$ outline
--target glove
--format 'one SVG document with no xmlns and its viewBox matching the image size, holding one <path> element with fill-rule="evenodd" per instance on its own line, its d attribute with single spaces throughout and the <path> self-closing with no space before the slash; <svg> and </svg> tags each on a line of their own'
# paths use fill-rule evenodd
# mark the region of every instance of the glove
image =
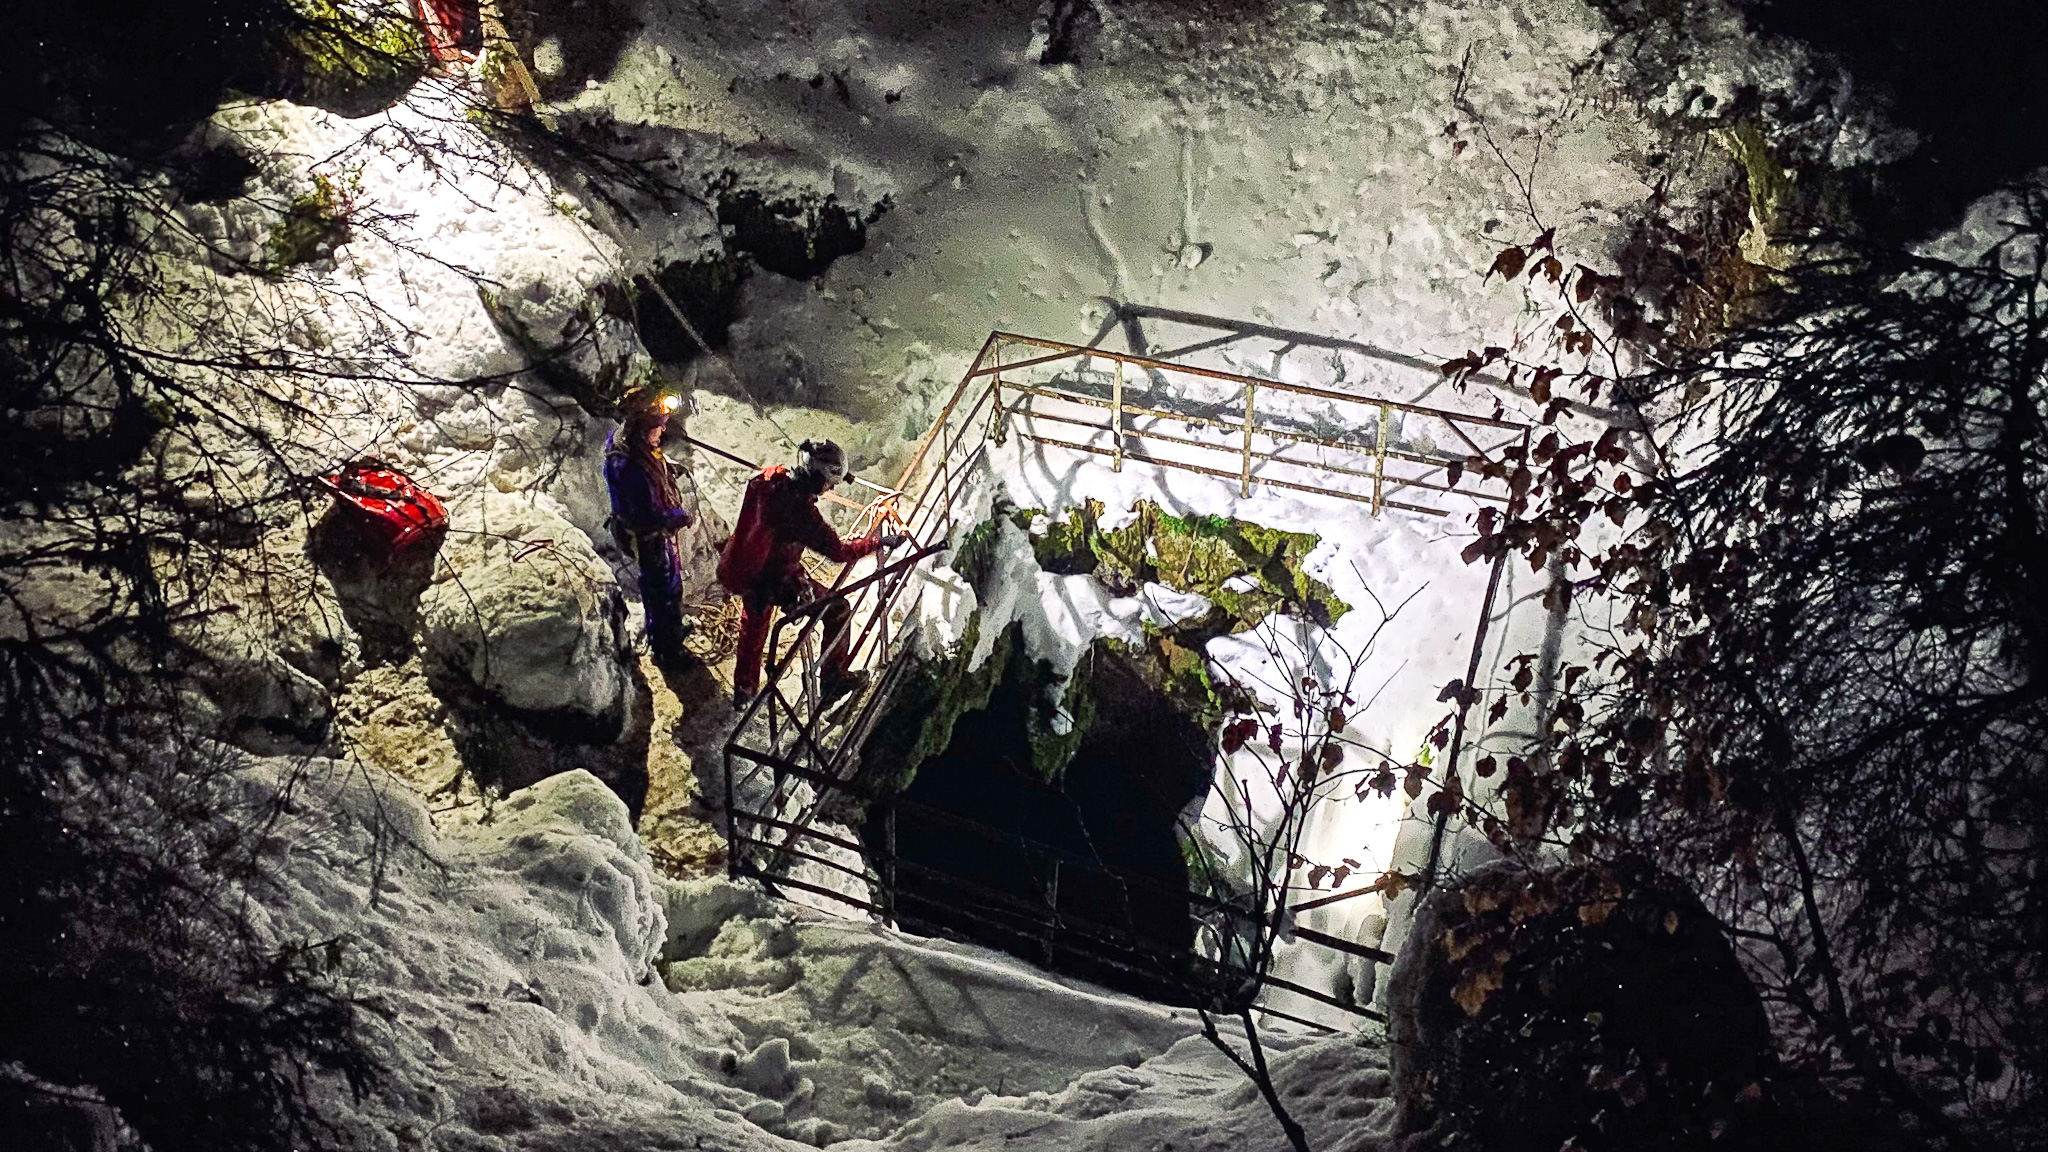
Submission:
<svg viewBox="0 0 2048 1152">
<path fill-rule="evenodd" d="M 907 537 L 900 533 L 889 533 L 879 538 L 879 547 L 883 550 L 892 550 L 903 545 L 907 542 Z"/>
</svg>

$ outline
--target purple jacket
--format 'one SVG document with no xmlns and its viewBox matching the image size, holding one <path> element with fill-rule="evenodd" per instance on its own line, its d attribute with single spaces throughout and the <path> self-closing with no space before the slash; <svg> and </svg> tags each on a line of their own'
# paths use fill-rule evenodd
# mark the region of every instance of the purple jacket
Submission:
<svg viewBox="0 0 2048 1152">
<path fill-rule="evenodd" d="M 632 455 L 616 444 L 617 434 L 615 429 L 607 438 L 604 465 L 612 515 L 625 529 L 636 537 L 644 566 L 650 558 L 645 554 L 648 536 L 658 536 L 665 546 L 668 572 L 680 574 L 680 559 L 673 532 L 693 523 L 694 517 L 688 509 L 663 503 L 652 479 Z"/>
</svg>

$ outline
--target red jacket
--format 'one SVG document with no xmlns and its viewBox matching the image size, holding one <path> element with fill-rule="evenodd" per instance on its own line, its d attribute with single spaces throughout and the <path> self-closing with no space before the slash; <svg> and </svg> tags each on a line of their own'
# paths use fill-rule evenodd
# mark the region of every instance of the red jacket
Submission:
<svg viewBox="0 0 2048 1152">
<path fill-rule="evenodd" d="M 826 521 L 817 506 L 818 493 L 807 491 L 786 466 L 771 466 L 749 481 L 736 527 L 722 552 L 716 575 L 722 586 L 754 603 L 795 603 L 808 578 L 800 560 L 806 547 L 837 563 L 849 563 L 877 551 L 880 537 L 874 533 L 860 539 L 844 540 Z"/>
</svg>

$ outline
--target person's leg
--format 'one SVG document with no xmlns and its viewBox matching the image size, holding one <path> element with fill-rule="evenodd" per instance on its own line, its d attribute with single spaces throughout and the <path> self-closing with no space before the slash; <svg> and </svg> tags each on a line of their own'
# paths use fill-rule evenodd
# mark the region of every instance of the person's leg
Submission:
<svg viewBox="0 0 2048 1152">
<path fill-rule="evenodd" d="M 758 690 L 766 641 L 775 608 L 773 604 L 750 597 L 744 600 L 735 660 L 734 683 L 735 703 L 749 701 Z"/>
<path fill-rule="evenodd" d="M 851 661 L 850 638 L 847 633 L 852 613 L 844 598 L 830 601 L 822 611 L 820 643 L 822 678 L 828 682 L 842 680 L 848 675 Z M 830 588 L 812 579 L 811 595 L 814 600 L 830 594 Z"/>
<path fill-rule="evenodd" d="M 650 647 L 657 665 L 667 666 L 682 662 L 685 657 L 683 616 L 680 601 L 680 581 L 658 564 L 642 565 L 639 583 Z"/>
</svg>

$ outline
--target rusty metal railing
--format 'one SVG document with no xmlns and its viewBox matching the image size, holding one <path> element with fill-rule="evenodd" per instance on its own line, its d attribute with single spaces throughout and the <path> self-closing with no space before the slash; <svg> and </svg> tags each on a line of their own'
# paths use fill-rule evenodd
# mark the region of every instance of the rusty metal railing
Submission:
<svg viewBox="0 0 2048 1152">
<path fill-rule="evenodd" d="M 957 877 L 936 879 L 895 852 L 896 813 L 933 820 L 934 813 L 869 793 L 858 778 L 858 755 L 911 662 L 904 658 L 912 619 L 932 584 L 932 559 L 950 547 L 988 483 L 987 452 L 1014 435 L 1048 447 L 1105 457 L 1114 471 L 1137 462 L 1234 481 L 1243 496 L 1261 486 L 1362 502 L 1376 515 L 1390 508 L 1430 516 L 1508 500 L 1467 466 L 1528 444 L 1526 425 L 1005 332 L 992 333 L 905 464 L 889 501 L 913 550 L 860 576 L 854 564 L 842 569 L 824 598 L 782 614 L 770 633 L 768 665 L 759 694 L 743 709 L 724 748 L 725 808 L 729 871 L 805 897 L 913 927 L 940 928 L 950 914 L 1008 933 L 1051 932 L 1010 897 Z M 1045 954 L 1082 949 L 1110 968 L 1138 973 L 1198 973 L 1205 988 L 1240 982 L 1283 988 L 1350 1011 L 1372 1014 L 1264 973 L 1251 974 L 1188 955 L 1171 956 L 1110 926 L 1062 924 L 1056 910 L 1048 922 L 1067 934 Z M 821 699 L 825 608 L 845 603 L 848 667 L 867 674 L 866 684 L 842 702 Z M 881 800 L 880 842 L 852 828 L 853 816 Z M 1392 958 L 1375 949 L 1309 932 L 1320 945 L 1381 961 Z M 1188 893 L 1204 916 L 1230 918 L 1236 911 Z M 1042 434 L 1040 424 L 1080 428 L 1070 439 Z M 898 866 L 918 873 L 899 885 Z M 1173 381 L 1193 382 L 1161 396 Z M 1142 877 L 1118 880 L 1142 888 Z"/>
<path fill-rule="evenodd" d="M 1488 490 L 1476 474 L 1461 482 L 1473 457 L 1496 462 L 1502 451 L 1524 443 L 1528 428 L 1520 423 L 1013 334 L 997 333 L 996 362 L 970 371 L 991 378 L 1000 418 L 991 433 L 999 442 L 1021 422 L 1019 434 L 1039 444 L 1108 457 L 1114 471 L 1134 461 L 1237 481 L 1241 497 L 1261 485 L 1366 503 L 1376 515 L 1387 507 L 1439 517 L 1462 509 L 1444 502 L 1447 496 L 1480 503 L 1506 504 L 1507 494 Z M 1215 400 L 1192 406 L 1185 391 L 1176 390 L 1171 408 L 1131 402 L 1130 369 L 1167 381 L 1208 384 Z M 1087 436 L 1076 441 L 1032 431 L 1040 422 L 1080 428 Z M 1001 351 L 1015 345 L 1041 353 L 1009 364 L 1001 363 Z M 1080 417 L 1093 410 L 1107 413 L 1101 422 Z M 1109 364 L 1109 370 L 1086 370 L 1097 361 Z M 1160 449 L 1133 448 L 1149 442 Z"/>
</svg>

